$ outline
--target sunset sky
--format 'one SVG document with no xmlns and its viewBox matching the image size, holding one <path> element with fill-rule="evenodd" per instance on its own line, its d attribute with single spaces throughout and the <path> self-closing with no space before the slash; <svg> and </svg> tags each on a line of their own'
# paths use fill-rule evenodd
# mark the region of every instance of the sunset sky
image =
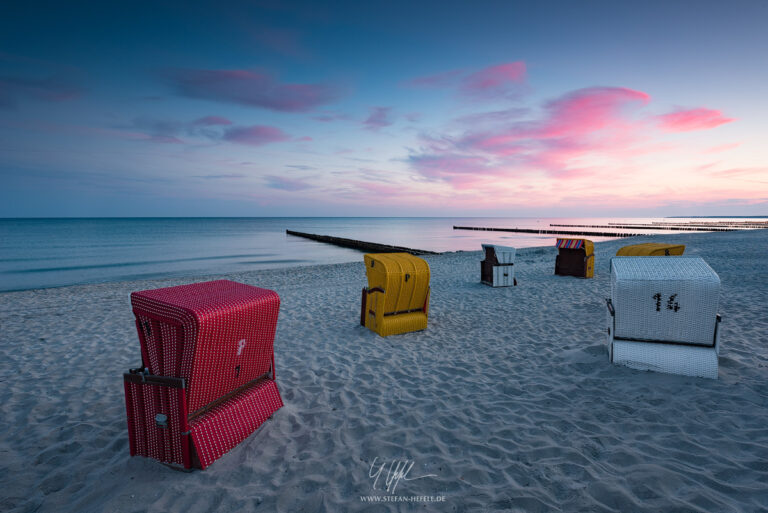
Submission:
<svg viewBox="0 0 768 513">
<path fill-rule="evenodd" d="M 0 7 L 0 217 L 53 216 L 390 216 L 582 216 L 767 215 L 768 205 L 768 1 L 734 1 L 392 2 L 129 2 L 50 2 L 60 7 L 11 0 Z"/>
</svg>

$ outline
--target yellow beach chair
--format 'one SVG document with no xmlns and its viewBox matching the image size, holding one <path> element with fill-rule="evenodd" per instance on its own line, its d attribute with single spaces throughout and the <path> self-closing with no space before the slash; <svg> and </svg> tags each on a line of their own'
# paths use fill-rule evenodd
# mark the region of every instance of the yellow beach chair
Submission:
<svg viewBox="0 0 768 513">
<path fill-rule="evenodd" d="M 364 254 L 368 285 L 362 292 L 361 324 L 382 336 L 388 336 L 426 329 L 427 324 L 430 289 L 429 285 L 430 271 L 428 264 L 422 259 L 407 253 Z"/>
<path fill-rule="evenodd" d="M 642 244 L 629 245 L 621 248 L 617 251 L 616 256 L 678 256 L 683 255 L 685 249 L 685 245 L 681 245 L 657 243 L 644 243 Z"/>
<path fill-rule="evenodd" d="M 592 278 L 594 274 L 594 249 L 593 242 L 587 239 L 558 238 L 556 244 L 559 249 L 559 252 L 556 258 L 555 273 L 557 275 L 574 276 L 586 278 Z"/>
</svg>

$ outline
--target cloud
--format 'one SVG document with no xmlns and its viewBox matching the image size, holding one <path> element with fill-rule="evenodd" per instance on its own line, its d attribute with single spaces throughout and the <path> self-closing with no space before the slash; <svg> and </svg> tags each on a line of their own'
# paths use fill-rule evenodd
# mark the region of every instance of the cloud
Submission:
<svg viewBox="0 0 768 513">
<path fill-rule="evenodd" d="M 526 72 L 526 67 L 524 62 L 520 61 L 515 61 L 486 68 L 471 74 L 463 79 L 459 89 L 461 93 L 468 96 L 488 98 L 500 98 L 514 94 L 518 94 L 520 90 L 519 86 L 525 82 Z"/>
<path fill-rule="evenodd" d="M 719 153 L 731 150 L 741 146 L 741 143 L 730 143 L 719 145 L 703 150 L 703 153 Z"/>
<path fill-rule="evenodd" d="M 530 114 L 530 109 L 524 108 L 510 108 L 502 110 L 469 114 L 456 119 L 459 124 L 473 126 L 481 124 L 507 122 L 517 119 Z"/>
<path fill-rule="evenodd" d="M 145 141 L 167 144 L 182 144 L 185 142 L 180 139 L 174 136 L 156 135 L 150 135 Z"/>
<path fill-rule="evenodd" d="M 32 78 L 5 76 L 0 76 L 0 107 L 14 107 L 21 99 L 28 99 L 51 102 L 61 102 L 75 99 L 83 95 L 84 89 L 77 85 L 69 78 L 59 75 L 54 75 L 44 78 Z"/>
<path fill-rule="evenodd" d="M 232 125 L 232 123 L 229 119 L 219 116 L 211 116 L 213 115 L 200 118 L 192 122 L 192 125 L 199 126 L 219 126 Z"/>
<path fill-rule="evenodd" d="M 647 104 L 651 98 L 645 93 L 625 88 L 605 87 L 591 87 L 570 92 L 544 104 L 537 119 L 519 120 L 522 111 L 500 111 L 463 117 L 456 121 L 466 123 L 460 136 L 445 135 L 422 138 L 423 145 L 420 151 L 412 153 L 408 160 L 414 169 L 427 178 L 445 181 L 457 188 L 466 188 L 483 183 L 486 179 L 499 176 L 514 177 L 526 174 L 544 174 L 560 179 L 575 179 L 594 173 L 583 160 L 597 156 L 624 157 L 640 151 L 636 145 L 645 139 L 640 135 L 648 124 L 631 116 L 631 109 Z M 476 121 L 482 121 L 479 128 Z"/>
<path fill-rule="evenodd" d="M 312 117 L 313 120 L 320 122 L 331 122 L 339 120 L 348 121 L 354 119 L 349 115 L 337 112 L 329 111 L 323 111 L 317 115 Z"/>
<path fill-rule="evenodd" d="M 242 144 L 254 146 L 259 146 L 271 143 L 286 141 L 291 139 L 291 137 L 278 128 L 269 126 L 258 125 L 247 127 L 233 127 L 225 130 L 222 138 L 227 141 Z"/>
<path fill-rule="evenodd" d="M 363 123 L 364 127 L 370 130 L 376 130 L 393 124 L 393 122 L 390 118 L 392 107 L 374 107 L 370 109 L 370 115 Z"/>
<path fill-rule="evenodd" d="M 198 178 L 209 180 L 220 180 L 241 179 L 246 177 L 246 174 L 232 173 L 230 174 L 223 174 L 201 175 L 193 175 L 193 177 Z"/>
<path fill-rule="evenodd" d="M 289 191 L 297 191 L 312 188 L 311 185 L 301 180 L 271 175 L 268 175 L 264 177 L 266 181 L 266 186 L 273 189 Z"/>
<path fill-rule="evenodd" d="M 341 96 L 341 91 L 331 86 L 319 84 L 304 84 L 282 83 L 269 74 L 248 70 L 171 69 L 164 73 L 165 77 L 181 96 L 249 106 L 284 112 L 306 112 L 333 101 Z"/>
<path fill-rule="evenodd" d="M 718 110 L 703 108 L 695 108 L 697 109 L 679 110 L 666 114 L 658 116 L 659 123 L 663 130 L 669 132 L 680 132 L 711 129 L 724 124 L 734 121 L 734 118 L 727 118 Z"/>
<path fill-rule="evenodd" d="M 526 64 L 522 61 L 514 61 L 484 68 L 470 73 L 466 70 L 459 69 L 415 78 L 404 83 L 405 87 L 424 88 L 455 88 L 460 96 L 478 99 L 487 99 L 510 98 L 519 96 L 522 92 L 526 82 Z"/>
<path fill-rule="evenodd" d="M 406 114 L 405 117 L 409 122 L 411 122 L 415 123 L 421 121 L 422 117 L 422 114 L 418 112 L 413 112 Z"/>
</svg>

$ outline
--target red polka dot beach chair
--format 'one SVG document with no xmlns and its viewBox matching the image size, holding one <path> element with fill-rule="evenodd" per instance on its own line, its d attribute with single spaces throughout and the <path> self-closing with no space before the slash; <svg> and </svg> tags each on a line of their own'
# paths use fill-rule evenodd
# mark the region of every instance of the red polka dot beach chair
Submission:
<svg viewBox="0 0 768 513">
<path fill-rule="evenodd" d="M 142 367 L 124 374 L 125 397 L 131 455 L 140 455 L 189 469 L 194 467 L 203 469 L 244 440 L 283 405 L 276 383 L 273 346 L 280 300 L 274 291 L 225 280 L 221 280 L 131 293 L 131 301 L 141 346 Z"/>
</svg>

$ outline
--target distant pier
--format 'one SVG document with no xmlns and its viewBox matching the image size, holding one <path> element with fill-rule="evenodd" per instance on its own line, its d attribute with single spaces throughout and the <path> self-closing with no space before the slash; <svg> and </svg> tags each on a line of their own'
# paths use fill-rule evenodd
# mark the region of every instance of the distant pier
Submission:
<svg viewBox="0 0 768 513">
<path fill-rule="evenodd" d="M 563 235 L 589 236 L 612 237 L 629 237 L 646 235 L 648 234 L 624 232 L 602 232 L 584 231 L 562 230 L 536 229 L 514 228 L 477 227 L 453 226 L 453 230 L 497 231 L 506 232 L 527 233 L 540 234 Z"/>
<path fill-rule="evenodd" d="M 286 234 L 309 239 L 338 246 L 364 251 L 383 253 L 405 252 L 415 255 L 421 255 L 440 254 L 439 252 L 382 244 L 337 237 L 324 235 L 320 235 L 286 230 Z"/>
<path fill-rule="evenodd" d="M 620 224 L 610 223 L 606 225 L 591 225 L 569 224 L 551 224 L 548 226 L 555 227 L 578 228 L 600 228 L 623 229 L 638 229 L 649 230 L 672 231 L 705 231 L 709 232 L 720 231 L 735 231 L 735 228 L 721 227 L 703 227 L 699 225 L 695 226 L 677 225 L 671 225 L 625 224 Z"/>
</svg>

